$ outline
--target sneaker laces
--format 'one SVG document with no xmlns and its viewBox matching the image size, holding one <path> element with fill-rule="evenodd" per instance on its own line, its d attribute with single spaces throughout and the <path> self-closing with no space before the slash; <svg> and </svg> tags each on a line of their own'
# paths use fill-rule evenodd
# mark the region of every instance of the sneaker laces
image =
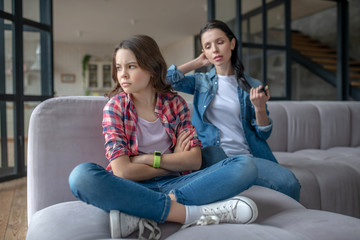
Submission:
<svg viewBox="0 0 360 240">
<path fill-rule="evenodd" d="M 142 218 L 141 218 L 139 222 L 139 240 L 151 240 L 149 239 L 155 240 L 159 240 L 161 236 L 161 232 L 160 229 L 155 221 L 150 220 Z M 148 237 L 144 237 L 143 235 L 146 228 L 147 229 L 150 231 L 150 235 Z"/>
<path fill-rule="evenodd" d="M 200 219 L 192 223 L 188 224 L 182 226 L 181 229 L 183 229 L 187 228 L 191 226 L 202 226 L 209 225 L 218 224 L 220 223 L 220 219 L 216 216 L 215 215 L 211 215 L 205 216 L 204 215 L 200 217 Z"/>
<path fill-rule="evenodd" d="M 219 217 L 218 217 L 214 215 L 210 216 L 201 216 L 199 220 L 196 223 L 196 225 L 203 226 L 208 225 L 219 224 L 220 222 L 220 221 Z"/>
<path fill-rule="evenodd" d="M 219 220 L 219 222 L 233 222 L 235 221 L 235 217 L 233 211 L 236 206 L 233 206 L 234 201 L 229 201 L 229 203 L 223 205 L 218 207 L 213 208 L 205 207 L 203 209 L 203 214 L 206 216 L 217 216 Z M 236 201 L 235 201 L 236 203 L 238 202 Z"/>
</svg>

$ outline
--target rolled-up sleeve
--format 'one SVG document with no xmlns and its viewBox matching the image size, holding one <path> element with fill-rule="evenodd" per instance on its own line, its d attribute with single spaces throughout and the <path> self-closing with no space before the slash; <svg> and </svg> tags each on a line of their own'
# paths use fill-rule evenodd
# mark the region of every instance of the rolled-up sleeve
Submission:
<svg viewBox="0 0 360 240">
<path fill-rule="evenodd" d="M 263 132 L 271 132 L 272 130 L 273 122 L 271 118 L 269 118 L 269 124 L 266 126 L 258 126 L 258 129 Z"/>
<path fill-rule="evenodd" d="M 269 120 L 269 124 L 265 126 L 258 126 L 255 119 L 252 121 L 252 125 L 255 127 L 257 135 L 261 138 L 265 140 L 267 140 L 270 136 L 272 131 L 273 123 L 272 119 L 270 117 Z"/>
<path fill-rule="evenodd" d="M 179 70 L 175 65 L 171 65 L 168 70 L 167 73 L 167 82 L 172 85 L 173 89 L 177 91 L 179 91 L 190 94 L 194 94 L 195 88 L 195 79 L 196 81 L 195 75 L 191 74 L 185 76 L 182 71 Z"/>
<path fill-rule="evenodd" d="M 105 145 L 106 157 L 109 161 L 109 162 L 117 158 L 122 155 L 128 155 L 129 151 L 127 148 L 127 140 L 124 129 L 124 124 L 119 102 L 118 100 L 112 99 L 105 106 L 103 110 L 103 119 L 102 124 L 103 130 L 103 134 L 105 138 Z"/>
</svg>

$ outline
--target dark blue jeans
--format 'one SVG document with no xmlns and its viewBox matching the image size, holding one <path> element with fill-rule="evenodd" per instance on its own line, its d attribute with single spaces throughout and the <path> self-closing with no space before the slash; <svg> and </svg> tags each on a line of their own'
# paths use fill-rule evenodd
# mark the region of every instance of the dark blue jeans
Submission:
<svg viewBox="0 0 360 240">
<path fill-rule="evenodd" d="M 251 159 L 256 164 L 258 175 L 255 184 L 261 186 L 269 188 L 280 192 L 285 194 L 289 196 L 299 202 L 300 196 L 300 190 L 301 186 L 298 180 L 295 176 L 289 169 L 269 160 L 259 158 L 251 157 L 244 155 L 238 155 L 237 158 L 242 159 Z M 208 146 L 202 149 L 202 169 L 211 166 L 216 163 L 223 160 L 228 158 L 222 148 L 217 146 Z"/>
<path fill-rule="evenodd" d="M 79 199 L 107 211 L 115 209 L 119 210 L 128 214 L 161 222 L 165 221 L 168 215 L 171 202 L 168 193 L 173 193 L 179 203 L 186 205 L 202 205 L 226 199 L 234 196 L 247 189 L 253 185 L 258 174 L 256 166 L 252 160 L 236 156 L 218 162 L 204 169 L 182 176 L 168 176 L 158 177 L 142 182 L 137 182 L 118 177 L 107 171 L 102 167 L 93 163 L 83 163 L 74 168 L 69 177 L 69 181 L 71 192 Z"/>
</svg>

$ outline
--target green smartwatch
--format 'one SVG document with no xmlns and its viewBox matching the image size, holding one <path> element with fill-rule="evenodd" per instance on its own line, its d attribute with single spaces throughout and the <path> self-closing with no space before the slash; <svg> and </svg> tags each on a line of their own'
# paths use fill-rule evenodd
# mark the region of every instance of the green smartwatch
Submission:
<svg viewBox="0 0 360 240">
<path fill-rule="evenodd" d="M 153 167 L 155 168 L 159 168 L 160 166 L 161 156 L 161 152 L 159 151 L 154 151 L 154 160 Z"/>
</svg>

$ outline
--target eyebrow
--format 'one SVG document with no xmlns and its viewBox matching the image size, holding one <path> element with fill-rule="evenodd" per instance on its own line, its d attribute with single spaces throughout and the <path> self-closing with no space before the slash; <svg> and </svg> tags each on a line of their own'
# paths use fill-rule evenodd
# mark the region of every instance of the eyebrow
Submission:
<svg viewBox="0 0 360 240">
<path fill-rule="evenodd" d="M 226 37 L 221 37 L 223 36 L 220 37 L 216 39 L 215 40 L 215 41 L 222 40 Z M 209 44 L 211 42 L 206 42 L 204 43 L 202 44 L 204 45 Z"/>
<path fill-rule="evenodd" d="M 135 64 L 133 63 L 138 64 L 137 61 L 133 60 L 132 60 L 128 62 L 124 65 Z M 121 64 L 117 63 L 114 65 L 118 66 Z"/>
</svg>

